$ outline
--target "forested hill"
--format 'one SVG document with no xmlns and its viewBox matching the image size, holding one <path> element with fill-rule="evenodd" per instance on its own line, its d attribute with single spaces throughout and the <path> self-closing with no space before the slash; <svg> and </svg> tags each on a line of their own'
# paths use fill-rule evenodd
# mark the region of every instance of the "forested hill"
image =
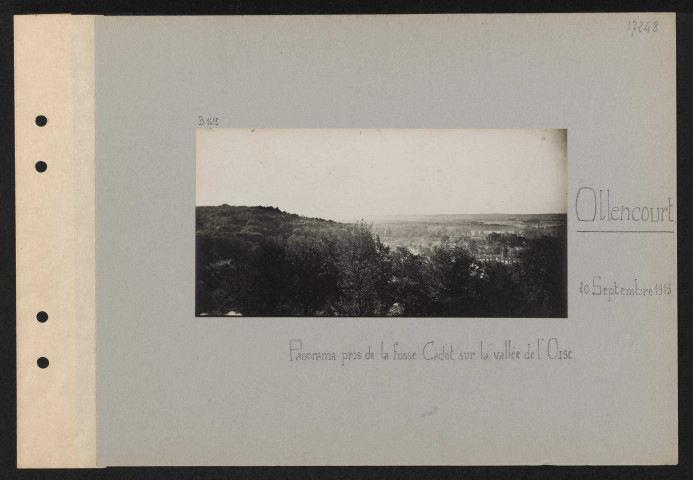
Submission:
<svg viewBox="0 0 693 480">
<path fill-rule="evenodd" d="M 257 206 L 230 206 L 225 204 L 220 206 L 197 206 L 196 211 L 196 230 L 198 234 L 214 236 L 238 237 L 251 241 L 269 237 L 281 237 L 285 240 L 293 234 L 305 234 L 311 231 L 339 228 L 343 225 L 331 220 L 306 217 L 291 213 L 284 212 L 275 207 Z"/>
</svg>

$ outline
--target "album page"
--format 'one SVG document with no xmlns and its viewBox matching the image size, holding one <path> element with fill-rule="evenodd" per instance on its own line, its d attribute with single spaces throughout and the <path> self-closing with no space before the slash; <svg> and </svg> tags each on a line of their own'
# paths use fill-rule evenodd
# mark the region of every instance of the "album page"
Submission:
<svg viewBox="0 0 693 480">
<path fill-rule="evenodd" d="M 677 267 L 675 15 L 666 13 L 600 14 L 167 17 L 39 16 L 16 17 L 18 348 L 18 466 L 239 465 L 645 465 L 677 464 Z M 49 65 L 57 73 L 36 79 Z"/>
</svg>

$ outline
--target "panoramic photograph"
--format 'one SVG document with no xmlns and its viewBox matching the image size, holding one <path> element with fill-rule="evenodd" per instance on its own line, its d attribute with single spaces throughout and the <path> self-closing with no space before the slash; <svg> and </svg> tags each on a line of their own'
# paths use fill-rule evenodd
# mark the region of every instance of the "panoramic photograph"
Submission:
<svg viewBox="0 0 693 480">
<path fill-rule="evenodd" d="M 567 132 L 563 129 L 256 129 L 201 128 L 197 130 L 196 175 L 196 272 L 195 315 L 201 317 L 490 317 L 567 318 Z"/>
</svg>

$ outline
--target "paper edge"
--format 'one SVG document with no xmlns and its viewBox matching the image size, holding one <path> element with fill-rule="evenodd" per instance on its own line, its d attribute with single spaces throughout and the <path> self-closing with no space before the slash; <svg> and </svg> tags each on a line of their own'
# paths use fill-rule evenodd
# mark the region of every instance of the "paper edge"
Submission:
<svg viewBox="0 0 693 480">
<path fill-rule="evenodd" d="M 94 188 L 94 16 L 48 15 L 14 16 L 15 42 L 15 116 L 17 320 L 17 468 L 79 468 L 96 467 L 95 361 L 95 302 L 94 287 L 95 243 Z M 48 124 L 40 129 L 33 121 L 38 113 L 48 116 Z M 51 364 L 44 370 L 37 368 L 36 358 L 46 356 Z M 33 166 L 40 159 L 49 164 L 46 172 L 38 173 Z M 36 312 L 44 310 L 50 317 L 46 323 L 36 322 Z"/>
</svg>

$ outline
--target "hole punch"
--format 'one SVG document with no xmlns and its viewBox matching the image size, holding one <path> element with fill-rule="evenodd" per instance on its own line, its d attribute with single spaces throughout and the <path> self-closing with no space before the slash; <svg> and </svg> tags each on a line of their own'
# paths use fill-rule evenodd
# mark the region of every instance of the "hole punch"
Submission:
<svg viewBox="0 0 693 480">
<path fill-rule="evenodd" d="M 45 357 L 39 357 L 37 361 L 37 366 L 38 364 L 39 368 L 44 369 L 48 367 L 49 365 L 49 360 Z"/>
<path fill-rule="evenodd" d="M 47 169 L 47 165 L 45 162 L 41 161 L 40 161 L 35 164 L 35 166 L 36 170 L 40 173 L 42 173 L 46 171 Z"/>
<path fill-rule="evenodd" d="M 48 319 L 48 315 L 45 311 L 41 311 L 37 313 L 36 317 L 37 321 L 41 323 L 45 323 Z"/>
<path fill-rule="evenodd" d="M 47 119 L 45 116 L 41 115 L 40 115 L 36 117 L 35 122 L 37 126 L 42 127 L 46 125 L 48 120 Z"/>
</svg>

